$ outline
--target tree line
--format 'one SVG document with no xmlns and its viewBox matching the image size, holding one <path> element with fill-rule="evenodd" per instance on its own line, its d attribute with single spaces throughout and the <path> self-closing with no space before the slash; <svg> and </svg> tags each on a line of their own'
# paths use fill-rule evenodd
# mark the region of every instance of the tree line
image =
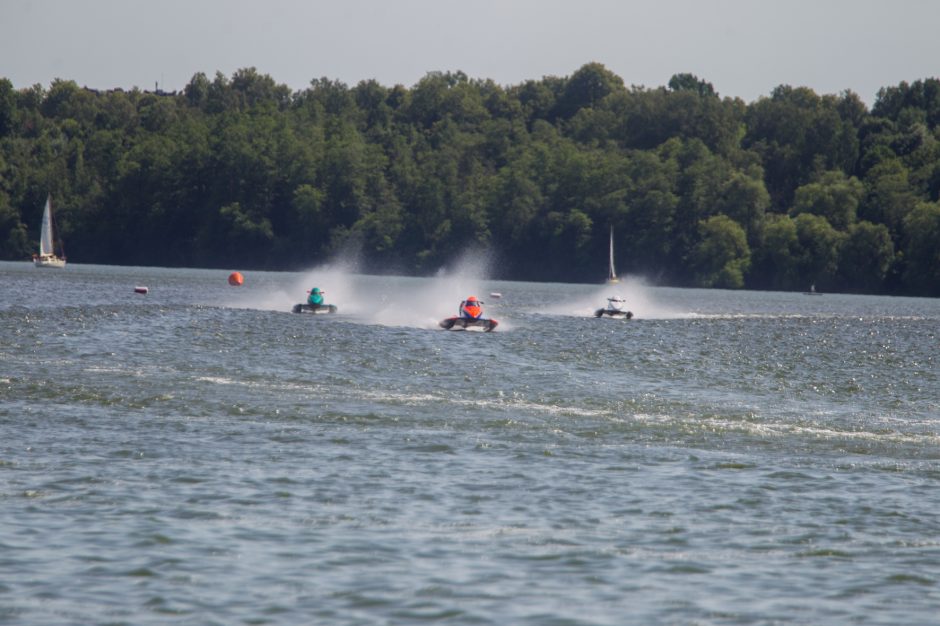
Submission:
<svg viewBox="0 0 940 626">
<path fill-rule="evenodd" d="M 363 271 L 427 275 L 472 247 L 497 258 L 495 278 L 595 283 L 606 276 L 607 233 L 614 228 L 618 268 L 661 285 L 796 290 L 815 284 L 819 290 L 939 296 L 940 280 L 940 80 L 929 79 L 882 88 L 870 110 L 853 91 L 822 96 L 807 88 L 782 85 L 752 103 L 719 95 L 711 84 L 691 74 L 676 74 L 661 88 L 630 87 L 601 64 L 590 62 L 571 74 L 503 86 L 458 72 L 430 73 L 410 88 L 363 81 L 352 87 L 323 77 L 296 92 L 249 67 L 230 76 L 196 73 L 181 92 L 86 89 L 68 80 L 16 90 L 8 79 L 0 79 L 0 259 L 25 259 L 36 251 L 44 198 L 51 192 L 69 260 L 81 263 L 296 270 L 311 267 L 350 245 L 360 252 Z"/>
</svg>

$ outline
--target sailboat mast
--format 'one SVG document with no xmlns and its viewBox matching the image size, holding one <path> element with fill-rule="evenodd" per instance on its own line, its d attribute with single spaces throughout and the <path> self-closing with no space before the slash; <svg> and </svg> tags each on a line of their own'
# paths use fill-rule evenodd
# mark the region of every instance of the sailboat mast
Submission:
<svg viewBox="0 0 940 626">
<path fill-rule="evenodd" d="M 609 280 L 616 280 L 617 277 L 614 262 L 614 247 L 613 232 L 613 228 L 611 225 L 610 232 L 609 255 Z"/>
</svg>

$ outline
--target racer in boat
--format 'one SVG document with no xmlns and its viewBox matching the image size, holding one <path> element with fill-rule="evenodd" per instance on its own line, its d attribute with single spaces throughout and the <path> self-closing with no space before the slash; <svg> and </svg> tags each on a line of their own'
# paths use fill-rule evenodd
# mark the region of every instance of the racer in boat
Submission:
<svg viewBox="0 0 940 626">
<path fill-rule="evenodd" d="M 308 305 L 311 310 L 315 311 L 321 307 L 324 303 L 323 292 L 318 287 L 314 287 L 309 291 L 309 295 L 307 301 Z"/>
<path fill-rule="evenodd" d="M 622 311 L 625 304 L 625 300 L 619 296 L 613 296 L 607 299 L 608 305 L 607 309 L 610 311 L 614 311 L 618 312 Z"/>
<path fill-rule="evenodd" d="M 461 318 L 474 320 L 482 318 L 483 313 L 482 302 L 478 300 L 476 296 L 469 296 L 466 300 L 462 301 L 459 310 L 459 315 Z"/>
</svg>

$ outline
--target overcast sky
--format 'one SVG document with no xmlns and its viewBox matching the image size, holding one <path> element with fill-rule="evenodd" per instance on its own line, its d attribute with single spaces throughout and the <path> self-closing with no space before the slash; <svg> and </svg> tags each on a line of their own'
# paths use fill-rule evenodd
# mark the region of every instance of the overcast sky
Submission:
<svg viewBox="0 0 940 626">
<path fill-rule="evenodd" d="M 297 91 L 307 87 L 311 79 L 325 77 L 352 85 L 371 78 L 387 86 L 401 84 L 410 87 L 429 71 L 462 70 L 472 78 L 489 78 L 505 86 L 545 76 L 568 76 L 587 62 L 600 62 L 630 85 L 663 87 L 674 73 L 690 72 L 711 83 L 722 96 L 739 97 L 750 103 L 779 85 L 806 86 L 821 94 L 837 94 L 849 88 L 871 106 L 879 88 L 940 75 L 940 0 L 460 0 L 0 0 L 0 74 L 20 89 L 38 83 L 47 88 L 56 77 L 94 88 L 182 89 L 198 71 L 212 78 L 218 70 L 229 77 L 238 69 L 252 67 Z"/>
</svg>

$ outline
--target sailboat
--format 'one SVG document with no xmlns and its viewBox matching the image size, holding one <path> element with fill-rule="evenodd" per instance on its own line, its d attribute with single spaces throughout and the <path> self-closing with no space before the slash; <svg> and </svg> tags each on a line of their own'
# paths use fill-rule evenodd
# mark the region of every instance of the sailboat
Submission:
<svg viewBox="0 0 940 626">
<path fill-rule="evenodd" d="M 33 262 L 36 267 L 46 267 L 61 268 L 65 266 L 66 260 L 61 240 L 58 240 L 57 231 L 54 220 L 51 201 L 51 195 L 48 195 L 46 201 L 43 216 L 40 241 L 40 250 L 38 255 L 33 255 Z M 57 256 L 55 252 L 55 245 L 57 244 L 62 256 Z"/>
<path fill-rule="evenodd" d="M 609 266 L 608 277 L 605 284 L 616 284 L 620 282 L 617 276 L 614 263 L 614 251 L 613 228 L 612 225 L 610 231 L 609 254 Z"/>
</svg>

